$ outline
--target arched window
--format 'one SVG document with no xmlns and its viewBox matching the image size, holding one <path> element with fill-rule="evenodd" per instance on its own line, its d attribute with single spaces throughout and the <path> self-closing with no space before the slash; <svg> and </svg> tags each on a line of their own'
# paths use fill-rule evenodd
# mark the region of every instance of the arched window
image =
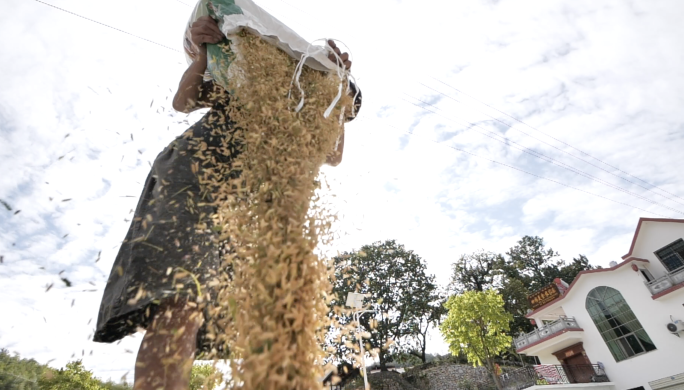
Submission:
<svg viewBox="0 0 684 390">
<path fill-rule="evenodd" d="M 605 286 L 600 286 L 590 291 L 586 299 L 586 308 L 600 333 L 617 362 L 633 356 L 645 353 L 657 349 L 619 291 Z"/>
</svg>

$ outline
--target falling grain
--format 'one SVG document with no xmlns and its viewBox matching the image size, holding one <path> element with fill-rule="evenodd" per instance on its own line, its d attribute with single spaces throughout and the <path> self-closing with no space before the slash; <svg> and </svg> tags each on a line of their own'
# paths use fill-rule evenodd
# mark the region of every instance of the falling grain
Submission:
<svg viewBox="0 0 684 390">
<path fill-rule="evenodd" d="M 299 114 L 290 109 L 300 97 L 289 100 L 287 95 L 296 63 L 287 55 L 259 38 L 243 33 L 240 37 L 240 58 L 233 64 L 242 70 L 242 77 L 232 79 L 228 89 L 234 91 L 229 107 L 230 120 L 235 130 L 231 137 L 242 147 L 238 160 L 203 171 L 202 183 L 212 189 L 216 199 L 217 211 L 213 218 L 223 241 L 231 243 L 231 250 L 223 259 L 225 267 L 232 269 L 232 274 L 219 275 L 218 306 L 232 321 L 218 321 L 210 336 L 228 345 L 234 356 L 231 365 L 237 383 L 245 390 L 319 389 L 326 352 L 321 349 L 325 331 L 329 325 L 327 301 L 330 293 L 329 268 L 325 259 L 319 259 L 314 250 L 321 243 L 329 243 L 332 237 L 330 230 L 333 217 L 319 202 L 317 195 L 319 169 L 333 151 L 343 128 L 340 122 L 342 107 L 350 105 L 351 98 L 342 99 L 328 120 L 322 114 L 338 92 L 339 80 L 326 74 L 305 68 L 300 81 L 306 94 L 306 103 Z M 219 120 L 216 128 L 225 128 L 225 120 Z M 239 179 L 222 181 L 221 177 L 239 177 Z"/>
</svg>

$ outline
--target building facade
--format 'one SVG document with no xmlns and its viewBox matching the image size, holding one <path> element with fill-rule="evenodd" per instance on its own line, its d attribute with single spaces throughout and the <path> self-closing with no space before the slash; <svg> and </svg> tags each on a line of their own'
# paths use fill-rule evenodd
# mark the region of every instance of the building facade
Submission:
<svg viewBox="0 0 684 390">
<path fill-rule="evenodd" d="M 566 387 L 617 390 L 684 390 L 684 220 L 641 218 L 639 222 L 628 253 L 619 262 L 612 262 L 611 267 L 581 272 L 570 285 L 557 279 L 553 290 L 534 297 L 537 307 L 526 316 L 538 327 L 534 331 L 515 339 L 516 352 L 530 356 L 537 356 L 542 365 L 536 368 L 537 382 L 533 385 L 548 384 L 539 388 L 549 389 L 556 377 L 563 377 L 558 386 Z M 559 374 L 544 374 L 555 369 Z"/>
</svg>

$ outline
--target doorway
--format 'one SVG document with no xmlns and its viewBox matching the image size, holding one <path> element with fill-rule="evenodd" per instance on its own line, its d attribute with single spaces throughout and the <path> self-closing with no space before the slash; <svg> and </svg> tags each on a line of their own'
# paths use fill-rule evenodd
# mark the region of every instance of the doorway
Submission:
<svg viewBox="0 0 684 390">
<path fill-rule="evenodd" d="M 580 342 L 553 353 L 561 364 L 567 380 L 570 383 L 591 383 L 592 378 L 596 375 L 593 367 L 584 350 L 582 341 Z"/>
<path fill-rule="evenodd" d="M 589 363 L 587 358 L 582 353 L 565 359 L 563 366 L 570 383 L 590 383 L 592 378 L 596 374 L 592 365 Z"/>
</svg>

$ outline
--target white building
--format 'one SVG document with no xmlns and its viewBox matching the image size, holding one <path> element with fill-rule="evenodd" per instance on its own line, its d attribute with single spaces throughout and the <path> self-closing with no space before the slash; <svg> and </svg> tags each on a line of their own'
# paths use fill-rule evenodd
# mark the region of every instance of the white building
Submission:
<svg viewBox="0 0 684 390">
<path fill-rule="evenodd" d="M 684 220 L 640 218 L 629 251 L 620 263 L 612 262 L 611 267 L 581 272 L 570 285 L 556 279 L 557 292 L 542 293 L 538 304 L 544 304 L 526 315 L 539 329 L 515 339 L 516 352 L 530 356 L 537 356 L 543 365 L 510 373 L 503 378 L 507 389 L 529 387 L 533 389 L 568 388 L 603 390 L 684 390 Z M 525 383 L 525 377 L 534 377 L 533 381 Z"/>
</svg>

